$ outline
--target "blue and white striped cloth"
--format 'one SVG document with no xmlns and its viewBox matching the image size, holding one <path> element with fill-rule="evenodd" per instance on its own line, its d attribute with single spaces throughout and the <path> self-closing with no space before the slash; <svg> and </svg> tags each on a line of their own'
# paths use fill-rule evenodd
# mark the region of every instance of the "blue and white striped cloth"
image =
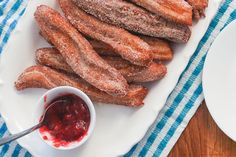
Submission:
<svg viewBox="0 0 236 157">
<path fill-rule="evenodd" d="M 216 37 L 224 27 L 236 18 L 236 0 L 224 0 L 222 3 L 217 14 L 211 23 L 206 33 L 200 42 L 194 54 L 191 58 L 188 65 L 182 74 L 177 85 L 169 97 L 165 106 L 161 111 L 157 119 L 143 139 L 128 152 L 124 157 L 145 157 L 167 156 L 171 149 L 178 139 L 204 98 L 203 96 L 201 79 L 203 66 L 207 52 L 212 43 Z M 4 52 L 4 48 L 12 32 L 16 26 L 17 22 L 23 14 L 27 5 L 28 0 L 0 0 L 0 53 Z M 0 147 L 0 157 L 7 156 L 17 157 L 20 156 L 30 157 L 32 155 L 15 142 Z M 6 125 L 0 116 L 0 138 L 9 134 Z"/>
</svg>

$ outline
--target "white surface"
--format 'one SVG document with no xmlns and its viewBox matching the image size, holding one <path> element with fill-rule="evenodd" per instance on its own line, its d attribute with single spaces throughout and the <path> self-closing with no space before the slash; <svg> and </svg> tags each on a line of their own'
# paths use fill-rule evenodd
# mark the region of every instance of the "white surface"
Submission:
<svg viewBox="0 0 236 157">
<path fill-rule="evenodd" d="M 148 95 L 145 100 L 145 106 L 137 109 L 114 105 L 95 105 L 97 116 L 96 126 L 93 135 L 81 148 L 70 151 L 64 152 L 53 149 L 43 142 L 37 134 L 33 133 L 19 140 L 19 144 L 23 146 L 33 154 L 33 156 L 40 157 L 48 156 L 53 157 L 64 157 L 68 156 L 73 157 L 112 157 L 122 155 L 129 151 L 133 145 L 140 141 L 145 134 L 147 130 L 156 118 L 160 110 L 164 105 L 168 96 L 175 86 L 180 75 L 186 66 L 191 56 L 194 52 L 200 40 L 206 31 L 212 18 L 215 14 L 220 4 L 220 0 L 209 0 L 209 6 L 206 12 L 206 17 L 198 22 L 193 28 L 192 36 L 188 44 L 175 46 L 174 48 L 175 54 L 173 61 L 168 64 L 168 73 L 166 77 L 157 83 L 152 83 L 147 86 L 151 87 Z M 26 68 L 36 63 L 34 61 L 35 56 L 34 53 L 36 49 L 47 45 L 45 41 L 39 36 L 37 27 L 33 15 L 36 8 L 39 4 L 46 4 L 54 8 L 58 9 L 58 7 L 55 0 L 39 0 L 35 1 L 31 1 L 24 16 L 20 21 L 15 32 L 11 37 L 8 45 L 2 56 L 2 60 L 0 68 L 0 77 L 4 83 L 0 88 L 0 111 L 11 133 L 15 133 L 32 126 L 32 117 L 34 117 L 33 112 L 36 108 L 36 102 L 46 90 L 38 89 L 29 89 L 22 92 L 17 92 L 14 87 L 14 82 L 22 71 Z"/>
<path fill-rule="evenodd" d="M 74 149 L 79 147 L 87 141 L 90 137 L 94 129 L 96 120 L 96 115 L 94 106 L 92 102 L 88 96 L 83 92 L 80 90 L 79 89 L 67 86 L 60 86 L 62 87 L 57 87 L 49 90 L 43 95 L 42 95 L 37 104 L 35 112 L 34 117 L 35 124 L 37 124 L 41 118 L 43 114 L 45 109 L 45 105 L 49 104 L 50 103 L 54 100 L 60 96 L 64 95 L 65 93 L 68 94 L 72 94 L 76 95 L 82 99 L 86 103 L 90 113 L 90 124 L 87 132 L 85 136 L 79 141 L 77 141 L 69 143 L 69 145 L 56 147 L 55 148 L 53 140 L 49 140 L 52 139 L 54 139 L 53 138 L 49 132 L 40 133 L 39 128 L 37 131 L 42 140 L 48 144 L 50 146 L 56 149 L 63 150 L 67 150 Z M 44 141 L 43 136 L 47 135 L 47 140 L 45 140 Z"/>
<path fill-rule="evenodd" d="M 221 129 L 231 138 L 236 142 L 236 129 L 235 125 L 236 113 L 236 57 L 236 45 L 235 41 L 236 33 L 236 21 L 234 21 L 224 29 L 216 39 L 210 49 L 205 62 L 203 74 L 203 89 L 206 102 L 208 108 L 213 118 Z"/>
</svg>

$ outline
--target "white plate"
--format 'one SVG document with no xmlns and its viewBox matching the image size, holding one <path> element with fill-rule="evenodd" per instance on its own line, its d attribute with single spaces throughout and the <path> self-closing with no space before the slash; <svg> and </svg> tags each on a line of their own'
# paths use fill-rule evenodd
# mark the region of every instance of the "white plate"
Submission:
<svg viewBox="0 0 236 157">
<path fill-rule="evenodd" d="M 150 91 L 145 100 L 145 106 L 137 109 L 114 105 L 96 105 L 97 121 L 94 133 L 90 139 L 84 146 L 77 150 L 63 152 L 54 150 L 46 145 L 35 133 L 29 135 L 17 141 L 35 156 L 40 157 L 48 156 L 63 157 L 67 156 L 74 157 L 110 157 L 122 155 L 129 151 L 133 145 L 137 143 L 145 134 L 147 130 L 156 118 L 161 108 L 163 107 L 168 96 L 175 86 L 180 75 L 186 66 L 197 45 L 207 29 L 211 20 L 215 14 L 220 4 L 220 0 L 210 0 L 209 8 L 207 10 L 206 17 L 193 27 L 193 31 L 192 36 L 188 44 L 175 46 L 175 56 L 172 62 L 168 63 L 168 74 L 164 79 L 157 83 L 148 84 Z M 32 0 L 28 6 L 25 15 L 20 21 L 15 32 L 10 39 L 9 43 L 5 51 L 3 52 L 2 57 L 0 76 L 3 82 L 0 89 L 0 110 L 3 117 L 4 118 L 11 133 L 16 133 L 33 125 L 32 119 L 35 108 L 35 103 L 46 90 L 34 89 L 26 90 L 22 92 L 17 92 L 14 87 L 14 82 L 22 71 L 26 68 L 34 64 L 35 50 L 43 46 L 47 46 L 47 43 L 39 36 L 37 27 L 33 15 L 37 5 L 46 4 L 54 8 L 58 9 L 58 6 L 55 0 Z"/>
<path fill-rule="evenodd" d="M 236 113 L 236 45 L 235 41 L 236 33 L 236 21 L 234 21 L 225 28 L 216 39 L 212 45 L 209 51 L 205 62 L 203 74 L 203 89 L 207 106 L 213 118 L 221 129 L 231 138 L 236 142 L 236 129 L 235 125 Z"/>
</svg>

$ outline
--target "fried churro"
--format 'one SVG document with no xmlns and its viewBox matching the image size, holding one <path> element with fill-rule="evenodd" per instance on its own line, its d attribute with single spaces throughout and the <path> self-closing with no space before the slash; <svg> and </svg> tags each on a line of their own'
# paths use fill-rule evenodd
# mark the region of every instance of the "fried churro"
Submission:
<svg viewBox="0 0 236 157">
<path fill-rule="evenodd" d="M 157 38 L 146 36 L 138 36 L 142 39 L 149 44 L 150 47 L 153 54 L 154 59 L 160 61 L 168 61 L 172 60 L 173 56 L 173 52 L 171 48 L 169 43 L 167 41 Z"/>
<path fill-rule="evenodd" d="M 79 89 L 86 93 L 92 100 L 96 102 L 107 103 L 117 104 L 121 105 L 132 106 L 134 107 L 143 105 L 143 101 L 148 92 L 146 88 L 138 85 L 130 85 L 130 86 L 126 95 L 126 96 L 122 97 L 118 96 L 112 96 L 92 86 L 83 80 L 79 78 L 72 76 L 67 75 L 63 73 L 58 72 L 47 67 L 37 65 L 39 66 L 33 66 L 28 68 L 19 76 L 17 81 L 15 82 L 15 86 L 18 91 L 28 88 L 42 88 L 49 89 L 60 86 L 71 86 Z"/>
<path fill-rule="evenodd" d="M 129 82 L 148 82 L 152 81 L 159 80 L 164 77 L 167 72 L 167 71 L 166 67 L 162 64 L 155 63 L 151 63 L 148 67 L 142 67 L 134 65 L 127 61 L 119 57 L 105 57 L 104 55 L 103 59 L 109 64 L 113 67 L 117 69 L 127 80 Z M 64 60 L 60 53 L 54 48 L 41 48 L 36 51 L 36 62 L 42 65 L 48 66 L 54 69 L 61 70 L 65 71 L 69 73 L 74 73 L 73 71 L 70 67 Z"/>
<path fill-rule="evenodd" d="M 185 25 L 174 23 L 176 22 L 169 21 L 156 14 L 153 14 L 133 4 L 122 0 L 73 0 L 76 5 L 88 13 L 96 17 L 102 21 L 124 28 L 128 30 L 140 33 L 146 35 L 150 36 L 164 38 L 176 42 L 181 43 L 185 43 L 189 40 L 191 33 L 190 29 Z M 76 8 L 69 9 L 74 12 Z M 89 20 L 84 19 L 87 23 Z M 67 2 L 71 0 L 69 0 L 63 0 Z"/>
<path fill-rule="evenodd" d="M 99 55 L 104 56 L 121 56 L 117 53 L 116 53 L 114 49 L 110 46 L 109 45 L 99 41 L 91 39 L 88 39 L 88 40 L 94 49 Z"/>
<path fill-rule="evenodd" d="M 152 37 L 147 36 L 139 35 L 140 38 L 148 44 L 153 55 L 154 60 L 159 61 L 168 61 L 172 60 L 173 56 L 173 52 L 171 48 L 169 43 L 166 41 L 158 38 Z M 99 41 L 95 40 L 89 38 L 88 40 L 96 52 L 101 56 L 121 56 L 118 54 L 114 52 L 113 48 L 106 44 Z M 40 32 L 41 36 L 43 37 L 52 45 L 50 41 Z"/>
<path fill-rule="evenodd" d="M 166 41 L 158 38 L 146 36 L 140 35 L 138 36 L 149 45 L 152 53 L 153 53 L 153 56 L 154 60 L 161 61 L 168 61 L 172 60 L 173 56 L 173 52 L 171 48 L 169 43 Z M 96 52 L 100 55 L 105 56 L 118 56 L 110 46 L 101 42 L 94 40 L 89 39 L 89 41 L 93 47 Z"/>
<path fill-rule="evenodd" d="M 153 59 L 153 57 L 148 44 L 136 36 L 121 28 L 116 27 L 103 22 L 88 14 L 82 10 L 77 7 L 71 0 L 58 0 L 62 10 L 67 18 L 74 26 L 76 28 L 82 33 L 92 38 L 107 44 L 108 45 L 113 48 L 114 51 L 119 54 L 123 58 L 129 61 L 134 64 L 142 66 L 147 66 L 150 64 Z"/>
<path fill-rule="evenodd" d="M 150 11 L 151 12 L 156 14 L 162 16 L 162 17 L 174 22 L 188 25 L 192 25 L 192 8 L 188 3 L 183 0 L 128 0 Z"/>
<path fill-rule="evenodd" d="M 186 0 L 193 8 L 193 17 L 197 20 L 199 20 L 201 17 L 205 17 L 205 9 L 207 8 L 208 4 L 208 0 Z"/>
<path fill-rule="evenodd" d="M 87 40 L 70 24 L 57 12 L 49 7 L 42 5 L 37 8 L 35 14 L 35 18 L 43 35 L 57 48 L 67 63 L 73 70 L 77 74 L 89 83 L 99 89 L 106 92 L 111 95 L 116 95 L 123 96 L 127 94 L 128 85 L 125 79 L 116 69 L 112 67 L 97 54 Z"/>
</svg>

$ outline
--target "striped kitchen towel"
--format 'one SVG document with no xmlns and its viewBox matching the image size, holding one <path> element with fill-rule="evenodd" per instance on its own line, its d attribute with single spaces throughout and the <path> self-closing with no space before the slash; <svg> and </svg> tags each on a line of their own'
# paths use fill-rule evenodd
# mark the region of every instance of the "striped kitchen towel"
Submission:
<svg viewBox="0 0 236 157">
<path fill-rule="evenodd" d="M 222 3 L 217 14 L 211 23 L 206 33 L 200 42 L 194 54 L 191 58 L 188 65 L 182 74 L 177 85 L 169 97 L 165 106 L 161 111 L 155 122 L 151 127 L 143 139 L 128 152 L 124 157 L 131 157 L 167 156 L 173 146 L 176 142 L 189 121 L 196 111 L 203 99 L 202 85 L 201 78 L 203 66 L 208 49 L 216 37 L 225 26 L 233 20 L 236 19 L 236 0 L 224 0 Z M 3 49 L 7 42 L 18 21 L 23 14 L 25 10 L 28 0 L 0 0 L 0 53 L 4 52 Z M 13 142 L 0 147 L 0 157 L 7 156 L 7 157 L 11 156 L 15 157 L 22 156 L 28 157 L 32 155 L 15 142 Z M 0 116 L 0 138 L 9 134 L 6 125 Z"/>
</svg>

